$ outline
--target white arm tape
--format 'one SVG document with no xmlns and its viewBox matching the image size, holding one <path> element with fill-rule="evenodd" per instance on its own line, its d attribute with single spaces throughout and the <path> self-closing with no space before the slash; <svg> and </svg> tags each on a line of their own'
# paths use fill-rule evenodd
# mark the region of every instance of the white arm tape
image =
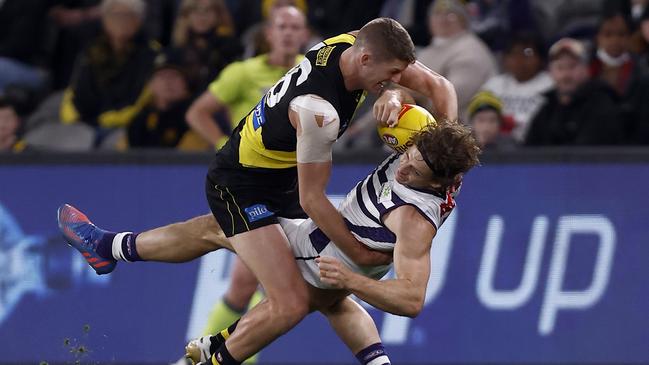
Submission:
<svg viewBox="0 0 649 365">
<path fill-rule="evenodd" d="M 327 162 L 332 160 L 332 145 L 336 140 L 338 135 L 340 122 L 338 114 L 335 108 L 327 101 L 316 95 L 310 94 L 295 97 L 290 103 L 289 106 L 299 117 L 300 128 L 298 129 L 296 154 L 298 163 Z"/>
</svg>

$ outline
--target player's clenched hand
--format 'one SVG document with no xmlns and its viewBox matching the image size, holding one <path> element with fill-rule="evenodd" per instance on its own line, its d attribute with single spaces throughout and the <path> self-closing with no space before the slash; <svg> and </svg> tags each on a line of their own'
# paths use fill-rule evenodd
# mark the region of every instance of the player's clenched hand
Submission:
<svg viewBox="0 0 649 365">
<path fill-rule="evenodd" d="M 401 100 L 396 92 L 392 90 L 386 90 L 379 97 L 374 104 L 373 109 L 373 114 L 376 120 L 380 123 L 386 124 L 391 127 L 398 125 L 398 116 L 402 106 Z"/>
<path fill-rule="evenodd" d="M 345 289 L 349 280 L 353 274 L 351 271 L 338 260 L 329 256 L 321 256 L 315 259 L 320 269 L 320 278 L 322 282 L 338 289 Z"/>
</svg>

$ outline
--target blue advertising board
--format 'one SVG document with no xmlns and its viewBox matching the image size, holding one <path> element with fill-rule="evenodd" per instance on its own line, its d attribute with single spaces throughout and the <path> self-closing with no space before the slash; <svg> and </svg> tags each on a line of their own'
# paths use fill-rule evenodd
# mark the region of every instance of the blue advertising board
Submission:
<svg viewBox="0 0 649 365">
<path fill-rule="evenodd" d="M 649 241 L 648 237 L 649 198 L 644 190 L 649 186 L 649 164 L 509 164 L 478 167 L 466 177 L 457 208 L 435 238 L 431 258 L 432 269 L 423 312 L 415 319 L 389 315 L 369 307 L 393 362 L 404 364 L 465 363 L 649 363 Z M 218 251 L 186 264 L 120 263 L 113 274 L 98 277 L 60 237 L 56 225 L 56 207 L 67 201 L 85 211 L 96 223 L 108 229 L 141 231 L 209 212 L 202 187 L 206 169 L 203 165 L 12 165 L 0 166 L 0 363 L 170 363 L 181 356 L 186 339 L 200 334 L 208 310 L 226 288 L 232 255 Z M 353 356 L 340 342 L 321 315 L 315 313 L 261 353 L 261 363 L 303 364 L 314 363 L 355 364 Z M 374 167 L 366 165 L 335 167 L 328 192 L 337 201 Z"/>
</svg>

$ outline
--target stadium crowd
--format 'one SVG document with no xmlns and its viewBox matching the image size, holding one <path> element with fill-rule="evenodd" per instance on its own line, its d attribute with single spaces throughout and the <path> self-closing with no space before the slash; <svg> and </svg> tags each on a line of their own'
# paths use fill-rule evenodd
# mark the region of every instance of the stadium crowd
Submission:
<svg viewBox="0 0 649 365">
<path fill-rule="evenodd" d="M 407 28 L 418 48 L 417 59 L 452 82 L 458 94 L 461 120 L 470 125 L 484 149 L 511 150 L 525 146 L 588 145 L 649 145 L 649 0 L 386 0 L 382 1 L 344 0 L 0 0 L 0 153 L 36 150 L 81 151 L 100 149 L 171 148 L 187 151 L 215 150 L 222 146 L 233 126 L 281 76 L 300 60 L 303 52 L 322 39 L 359 28 L 374 17 L 384 16 L 396 19 Z M 383 149 L 373 127 L 369 100 L 336 149 Z M 414 96 L 425 107 L 432 108 L 428 100 Z M 286 5 L 292 5 L 299 11 L 286 11 Z"/>
</svg>

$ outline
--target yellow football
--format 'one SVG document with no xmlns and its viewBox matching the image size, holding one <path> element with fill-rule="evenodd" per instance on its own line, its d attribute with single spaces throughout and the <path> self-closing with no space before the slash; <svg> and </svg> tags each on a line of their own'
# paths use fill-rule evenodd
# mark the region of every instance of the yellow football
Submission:
<svg viewBox="0 0 649 365">
<path fill-rule="evenodd" d="M 398 116 L 398 125 L 393 128 L 379 124 L 377 130 L 380 137 L 385 144 L 399 153 L 403 153 L 412 145 L 411 138 L 425 127 L 430 124 L 436 125 L 437 123 L 433 116 L 424 108 L 416 105 L 408 104 L 404 104 Z"/>
</svg>

